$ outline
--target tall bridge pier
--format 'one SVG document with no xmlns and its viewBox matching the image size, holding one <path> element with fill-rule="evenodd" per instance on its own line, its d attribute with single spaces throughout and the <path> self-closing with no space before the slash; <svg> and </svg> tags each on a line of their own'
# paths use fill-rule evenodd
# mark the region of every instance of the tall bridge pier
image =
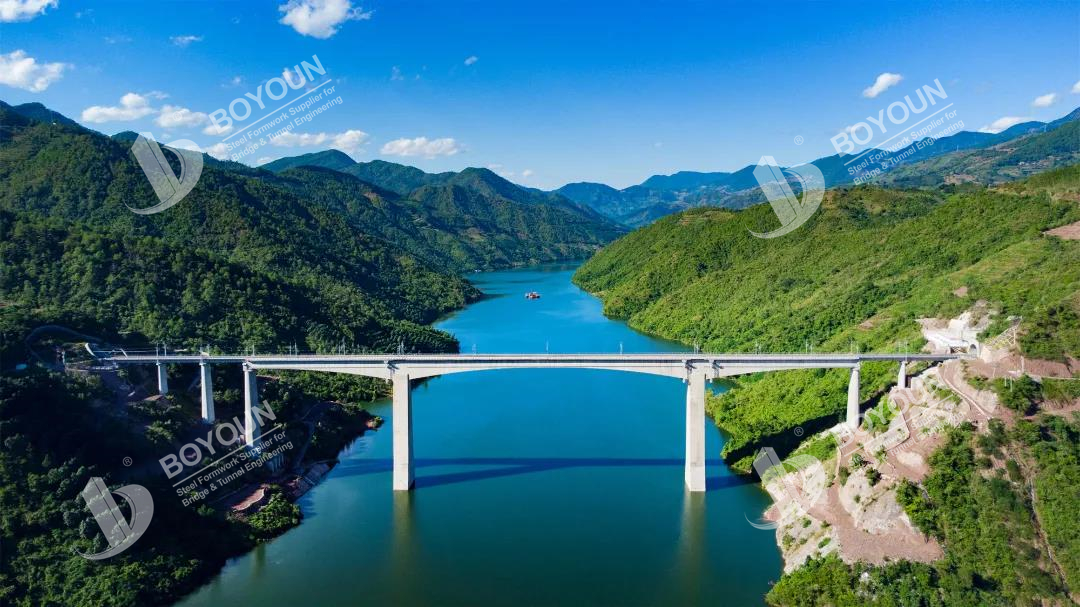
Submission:
<svg viewBox="0 0 1080 607">
<path fill-rule="evenodd" d="M 412 404 L 410 380 L 408 373 L 402 372 L 395 372 L 392 378 L 392 406 L 393 460 L 393 491 L 408 491 L 413 487 L 415 476 L 414 472 L 413 451 Z"/>
<path fill-rule="evenodd" d="M 685 451 L 684 476 L 686 488 L 693 492 L 704 492 L 706 488 L 705 463 L 706 452 L 705 445 L 705 393 L 707 376 L 705 372 L 697 369 L 690 371 L 687 379 L 686 408 Z"/>
<path fill-rule="evenodd" d="M 201 409 L 202 419 L 206 422 L 211 423 L 215 422 L 214 400 L 211 373 L 211 365 L 203 360 L 200 364 L 200 383 Z"/>
<path fill-rule="evenodd" d="M 169 393 L 169 388 L 167 372 L 167 367 L 165 363 L 159 362 L 156 365 L 157 375 L 157 379 L 159 394 L 163 396 Z"/>
<path fill-rule="evenodd" d="M 261 431 L 259 418 L 255 411 L 259 404 L 258 393 L 257 375 L 253 366 L 249 363 L 244 363 L 243 367 L 244 375 L 244 422 L 245 444 L 249 447 L 253 447 L 261 435 Z"/>
<path fill-rule="evenodd" d="M 861 401 L 859 396 L 860 380 L 860 364 L 855 364 L 851 369 L 847 397 L 846 424 L 849 429 L 854 432 L 859 427 L 859 406 Z"/>
</svg>

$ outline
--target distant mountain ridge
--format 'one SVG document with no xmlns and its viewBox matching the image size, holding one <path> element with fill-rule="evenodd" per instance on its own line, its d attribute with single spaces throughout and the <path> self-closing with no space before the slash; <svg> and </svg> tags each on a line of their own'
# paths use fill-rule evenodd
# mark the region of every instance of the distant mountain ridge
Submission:
<svg viewBox="0 0 1080 607">
<path fill-rule="evenodd" d="M 475 191 L 487 196 L 500 198 L 524 205 L 550 205 L 583 215 L 606 226 L 608 230 L 620 231 L 607 217 L 587 204 L 582 204 L 560 194 L 523 187 L 509 181 L 486 168 L 469 167 L 457 172 L 427 173 L 415 167 L 379 160 L 356 162 L 342 152 L 332 149 L 298 156 L 283 158 L 264 164 L 260 168 L 277 173 L 304 166 L 326 168 L 353 176 L 364 182 L 404 197 L 410 197 L 424 188 L 439 188 L 455 186 Z"/>
<path fill-rule="evenodd" d="M 1051 133 L 1066 125 L 1075 125 L 1080 115 L 1080 108 L 1052 122 L 1030 121 L 1015 125 L 997 134 L 963 131 L 938 139 L 930 146 L 923 140 L 884 155 L 876 164 L 887 161 L 897 165 L 874 180 L 882 184 L 911 186 L 970 181 L 993 182 L 1014 179 L 1067 164 L 1080 154 L 1080 138 L 1063 134 L 1056 136 L 1058 143 L 1049 147 L 1057 154 L 1051 158 L 1027 157 L 1023 160 L 994 153 L 953 155 L 964 151 L 989 149 L 1025 137 L 1051 139 Z M 653 175 L 640 184 L 619 190 L 601 183 L 579 182 L 565 185 L 555 191 L 575 201 L 592 207 L 609 218 L 631 227 L 639 227 L 665 215 L 700 206 L 714 206 L 737 209 L 765 201 L 752 172 L 756 165 L 752 164 L 733 172 L 708 172 L 682 171 L 669 175 Z M 816 159 L 810 163 L 821 169 L 828 187 L 850 185 L 860 178 L 869 179 L 872 166 L 857 170 L 848 168 L 863 163 L 856 158 L 874 156 L 876 148 L 870 148 L 853 155 L 835 155 Z M 977 170 L 980 162 L 991 157 L 999 164 L 997 171 Z M 1007 164 L 1010 160 L 1034 164 L 1014 170 Z M 952 158 L 949 162 L 922 163 L 944 156 Z M 1041 144 L 1028 142 L 1026 146 L 1031 151 L 1038 149 Z"/>
</svg>

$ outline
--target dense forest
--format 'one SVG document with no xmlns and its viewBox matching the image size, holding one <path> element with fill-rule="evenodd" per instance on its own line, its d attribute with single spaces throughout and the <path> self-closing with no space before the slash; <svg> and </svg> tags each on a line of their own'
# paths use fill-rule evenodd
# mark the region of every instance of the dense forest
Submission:
<svg viewBox="0 0 1080 607">
<path fill-rule="evenodd" d="M 412 167 L 379 160 L 359 164 L 335 149 L 277 160 L 260 167 L 276 173 L 309 197 L 317 198 L 346 217 L 362 231 L 380 235 L 424 257 L 458 270 L 485 269 L 586 258 L 625 230 L 587 206 L 555 194 L 517 186 L 485 168 L 468 168 L 458 172 L 431 174 Z"/>
<path fill-rule="evenodd" d="M 163 399 L 130 403 L 118 408 L 115 396 L 96 375 L 62 374 L 35 367 L 24 372 L 0 374 L 0 538 L 0 605 L 169 605 L 219 572 L 226 559 L 243 553 L 300 522 L 300 508 L 273 491 L 267 505 L 253 515 L 242 518 L 226 514 L 226 509 L 205 505 L 185 506 L 174 494 L 174 488 L 158 466 L 156 459 L 207 432 L 199 421 L 199 403 L 180 389 Z M 312 429 L 302 418 L 313 402 L 329 395 L 304 389 L 310 384 L 300 381 L 266 381 L 260 389 L 261 402 L 272 407 L 290 441 L 305 441 L 311 431 L 310 456 L 331 460 L 346 443 L 361 432 L 369 417 L 344 382 L 319 386 L 338 401 Z M 153 523 L 135 545 L 120 555 L 101 561 L 88 561 L 74 551 L 92 553 L 107 548 L 105 538 L 79 494 L 91 477 L 102 477 L 110 488 L 136 482 L 154 495 Z M 238 378 L 223 374 L 215 380 L 218 414 L 224 419 L 243 415 Z M 255 472 L 255 478 L 265 480 L 267 474 Z"/>
</svg>

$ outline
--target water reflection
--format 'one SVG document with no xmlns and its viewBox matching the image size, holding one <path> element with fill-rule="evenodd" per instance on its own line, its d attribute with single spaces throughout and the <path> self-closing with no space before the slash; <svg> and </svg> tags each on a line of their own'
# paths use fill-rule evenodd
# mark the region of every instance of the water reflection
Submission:
<svg viewBox="0 0 1080 607">
<path fill-rule="evenodd" d="M 253 556 L 251 565 L 251 574 L 253 578 L 257 580 L 261 578 L 266 568 L 266 552 L 267 548 L 266 544 L 259 543 L 255 548 L 253 552 Z"/>
<path fill-rule="evenodd" d="M 393 491 L 392 503 L 392 534 L 390 546 L 390 574 L 391 586 L 394 590 L 394 603 L 400 605 L 419 604 L 419 598 L 413 590 L 417 588 L 416 579 L 416 569 L 417 549 L 415 537 L 415 494 L 411 491 Z"/>
<path fill-rule="evenodd" d="M 702 604 L 703 577 L 710 574 L 705 570 L 706 512 L 706 493 L 685 491 L 684 493 L 677 558 L 677 565 L 675 569 L 674 593 L 677 598 L 676 604 Z"/>
</svg>

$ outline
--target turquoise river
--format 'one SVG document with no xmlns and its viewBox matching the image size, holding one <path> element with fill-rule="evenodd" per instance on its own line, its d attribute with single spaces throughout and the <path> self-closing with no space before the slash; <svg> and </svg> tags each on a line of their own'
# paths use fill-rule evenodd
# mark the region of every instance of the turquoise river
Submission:
<svg viewBox="0 0 1080 607">
<path fill-rule="evenodd" d="M 391 419 L 389 402 L 375 403 L 371 411 L 388 419 L 386 426 L 357 440 L 340 454 L 340 463 L 323 482 L 302 498 L 303 524 L 229 564 L 217 578 L 181 603 L 187 606 L 252 605 L 509 605 L 762 605 L 771 580 L 780 577 L 781 559 L 772 533 L 750 526 L 770 503 L 759 485 L 730 473 L 719 459 L 723 437 L 710 422 L 707 429 L 708 492 L 689 495 L 683 485 L 685 387 L 679 380 L 624 372 L 546 369 L 475 372 L 435 378 L 414 388 L 414 438 L 417 486 L 410 494 L 391 491 Z M 601 302 L 571 284 L 572 266 L 473 274 L 473 281 L 488 296 L 436 325 L 459 338 L 462 352 L 647 352 L 684 350 L 683 346 L 646 336 L 603 316 Z M 540 291 L 542 299 L 526 300 L 525 292 Z"/>
</svg>

